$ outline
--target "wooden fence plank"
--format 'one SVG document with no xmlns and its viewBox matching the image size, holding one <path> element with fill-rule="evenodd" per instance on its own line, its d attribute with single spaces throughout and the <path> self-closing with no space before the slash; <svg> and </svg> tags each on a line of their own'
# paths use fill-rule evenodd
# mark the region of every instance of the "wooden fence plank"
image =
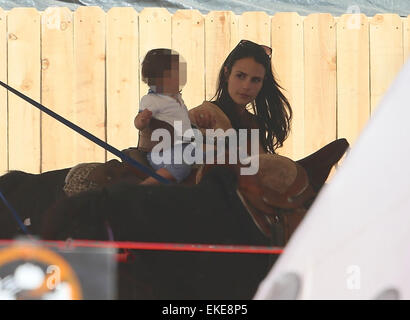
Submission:
<svg viewBox="0 0 410 320">
<path fill-rule="evenodd" d="M 8 82 L 10 86 L 20 91 L 36 101 L 40 101 L 40 74 L 41 70 L 40 59 L 40 16 L 38 11 L 33 8 L 14 8 L 8 14 Z M 9 169 L 12 170 L 16 169 L 34 173 L 40 172 L 40 111 L 12 93 L 8 93 L 9 125 Z"/>
<path fill-rule="evenodd" d="M 334 19 L 330 14 L 311 14 L 304 21 L 304 45 L 305 95 L 305 153 L 310 154 L 336 138 L 336 33 Z"/>
<path fill-rule="evenodd" d="M 172 27 L 171 14 L 164 8 L 144 8 L 139 15 L 140 50 L 139 54 L 140 60 L 140 64 L 142 63 L 143 59 L 148 51 L 155 48 L 171 48 L 172 45 L 171 40 L 171 31 Z M 148 92 L 148 87 L 141 79 L 140 84 L 140 98 Z"/>
<path fill-rule="evenodd" d="M 355 142 L 360 133 L 370 116 L 370 103 L 369 62 L 369 29 L 368 20 L 365 15 L 359 15 L 355 16 L 350 14 L 341 16 L 337 25 L 337 81 L 338 115 L 338 137 L 343 137 L 347 139 L 351 145 Z"/>
<path fill-rule="evenodd" d="M 138 13 L 132 8 L 111 8 L 107 14 L 107 92 L 107 142 L 112 145 L 121 150 L 137 144 L 138 133 L 134 125 L 134 118 L 138 112 L 139 90 L 139 76 L 140 70 L 139 65 L 138 42 L 139 38 L 138 31 Z M 111 159 L 116 157 L 109 153 L 107 157 Z"/>
<path fill-rule="evenodd" d="M 402 61 L 406 62 L 409 59 L 410 55 L 410 14 L 408 17 L 404 18 L 403 19 L 403 42 L 404 56 L 404 60 Z"/>
<path fill-rule="evenodd" d="M 271 26 L 272 60 L 272 65 L 277 82 L 282 86 L 283 92 L 289 101 L 293 111 L 293 117 L 290 135 L 284 144 L 283 148 L 277 150 L 279 154 L 295 159 L 301 158 L 305 155 L 304 148 L 304 136 L 305 132 L 304 127 L 304 64 L 303 58 L 304 54 L 303 47 L 303 18 L 296 13 L 277 13 L 272 17 Z"/>
<path fill-rule="evenodd" d="M 270 17 L 264 12 L 244 12 L 239 18 L 239 40 L 244 39 L 252 41 L 262 45 L 271 46 L 271 24 Z"/>
<path fill-rule="evenodd" d="M 7 91 L 3 86 L 0 90 L 0 176 L 8 171 L 8 116 L 7 95 Z M 0 39 L 3 39 L 0 42 L 0 81 L 7 83 L 7 24 L 6 26 L 7 17 L 6 12 L 2 9 L 0 9 Z"/>
<path fill-rule="evenodd" d="M 371 112 L 373 113 L 382 97 L 401 68 L 403 63 L 403 25 L 399 16 L 395 14 L 376 14 L 370 21 L 370 58 L 371 108 Z"/>
<path fill-rule="evenodd" d="M 205 17 L 205 55 L 206 81 L 205 85 L 206 99 L 209 100 L 214 96 L 217 88 L 217 82 L 220 69 L 223 63 L 230 52 L 238 43 L 238 24 L 235 15 L 230 11 L 212 11 Z"/>
<path fill-rule="evenodd" d="M 74 114 L 73 101 L 74 54 L 73 39 L 73 13 L 67 8 L 60 8 L 55 7 L 47 8 L 42 14 L 42 44 L 42 104 L 69 120 L 72 121 L 76 118 Z M 78 134 L 66 126 L 46 114 L 42 114 L 41 122 L 42 142 L 42 171 L 47 171 L 61 168 L 74 166 L 76 163 L 76 158 L 75 141 Z"/>
<path fill-rule="evenodd" d="M 205 98 L 205 20 L 198 10 L 178 10 L 172 17 L 172 48 L 181 54 L 186 61 L 187 75 L 187 82 L 182 91 L 182 95 L 186 105 L 190 109 L 202 103 Z"/>
<path fill-rule="evenodd" d="M 103 140 L 105 140 L 105 47 L 105 13 L 100 7 L 79 7 L 74 13 L 74 62 L 75 66 L 74 73 L 74 104 L 76 120 L 76 124 Z M 104 162 L 106 158 L 106 154 L 105 150 L 82 136 L 76 134 L 75 150 L 77 157 L 76 162 Z"/>
</svg>

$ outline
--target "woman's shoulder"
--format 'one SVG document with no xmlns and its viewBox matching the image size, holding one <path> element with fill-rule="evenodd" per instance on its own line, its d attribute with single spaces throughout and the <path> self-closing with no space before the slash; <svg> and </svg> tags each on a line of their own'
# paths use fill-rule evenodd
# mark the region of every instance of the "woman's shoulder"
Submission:
<svg viewBox="0 0 410 320">
<path fill-rule="evenodd" d="M 247 110 L 244 111 L 242 117 L 242 122 L 244 126 L 248 127 L 246 128 L 256 129 L 260 129 L 260 124 L 257 116 Z"/>
</svg>

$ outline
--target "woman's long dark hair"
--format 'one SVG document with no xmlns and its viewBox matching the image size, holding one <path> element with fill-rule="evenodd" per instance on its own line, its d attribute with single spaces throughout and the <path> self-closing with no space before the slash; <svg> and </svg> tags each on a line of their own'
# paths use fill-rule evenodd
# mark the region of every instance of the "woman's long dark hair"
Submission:
<svg viewBox="0 0 410 320">
<path fill-rule="evenodd" d="M 281 91 L 281 87 L 276 81 L 272 72 L 271 59 L 263 47 L 250 41 L 242 41 L 230 53 L 223 64 L 219 73 L 217 90 L 212 102 L 218 105 L 225 113 L 231 121 L 232 125 L 235 129 L 241 129 L 241 124 L 238 115 L 235 111 L 235 104 L 228 92 L 227 81 L 234 65 L 237 60 L 250 57 L 263 66 L 266 72 L 262 87 L 253 104 L 253 110 L 258 120 L 260 131 L 260 141 L 265 151 L 274 154 L 276 149 L 282 146 L 290 131 L 290 124 L 292 116 L 292 109 L 287 99 Z M 227 70 L 227 74 L 225 74 L 225 66 Z"/>
</svg>

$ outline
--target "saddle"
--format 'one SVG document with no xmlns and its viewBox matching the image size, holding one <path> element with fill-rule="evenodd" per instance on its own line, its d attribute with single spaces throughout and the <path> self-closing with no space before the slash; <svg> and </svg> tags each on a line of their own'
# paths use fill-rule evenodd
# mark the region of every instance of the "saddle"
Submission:
<svg viewBox="0 0 410 320">
<path fill-rule="evenodd" d="M 349 145 L 346 139 L 340 139 L 332 142 L 307 157 L 295 162 L 288 158 L 277 155 L 260 155 L 260 169 L 257 175 L 239 177 L 239 190 L 243 195 L 249 207 L 249 211 L 255 222 L 263 233 L 271 238 L 274 245 L 283 246 L 287 243 L 291 236 L 302 220 L 329 176 L 332 168 L 341 158 L 346 151 Z"/>
<path fill-rule="evenodd" d="M 113 158 L 105 163 L 82 163 L 70 169 L 65 179 L 65 184 L 63 188 L 64 191 L 67 196 L 72 196 L 76 194 L 90 190 L 94 190 L 124 180 L 128 180 L 138 184 L 146 178 L 146 174 L 138 170 L 126 163 L 123 163 Z"/>
<path fill-rule="evenodd" d="M 346 139 L 338 139 L 323 147 L 314 153 L 300 160 L 295 161 L 283 156 L 272 154 L 259 154 L 259 172 L 255 175 L 239 175 L 240 165 L 224 165 L 236 172 L 238 176 L 238 194 L 255 223 L 264 234 L 272 239 L 272 244 L 279 246 L 284 246 L 300 223 L 327 179 L 333 166 L 339 161 L 346 151 L 349 145 Z M 83 164 L 72 168 L 66 179 L 66 194 L 69 185 L 72 191 L 69 195 L 88 190 L 102 187 L 109 184 L 124 180 L 132 181 L 137 184 L 147 177 L 146 174 L 125 163 L 115 160 L 111 160 L 105 163 L 99 163 Z M 202 177 L 213 165 L 205 165 L 199 170 L 194 170 L 184 184 L 193 185 L 200 181 Z M 125 152 L 136 160 L 145 165 L 149 166 L 144 153 L 135 148 L 128 148 Z"/>
<path fill-rule="evenodd" d="M 259 154 L 259 169 L 256 175 L 239 175 L 239 165 L 225 165 L 238 175 L 238 195 L 261 232 L 272 239 L 272 244 L 279 246 L 284 246 L 300 223 L 326 181 L 333 167 L 341 158 L 346 151 L 349 145 L 346 139 L 337 139 L 307 157 L 297 161 L 292 160 L 286 157 L 274 154 Z M 214 165 L 205 165 L 198 174 L 198 180 Z"/>
</svg>

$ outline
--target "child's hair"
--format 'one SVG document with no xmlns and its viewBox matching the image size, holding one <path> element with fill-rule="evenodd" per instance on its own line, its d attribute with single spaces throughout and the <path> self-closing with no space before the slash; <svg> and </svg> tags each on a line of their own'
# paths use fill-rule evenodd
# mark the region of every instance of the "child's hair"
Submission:
<svg viewBox="0 0 410 320">
<path fill-rule="evenodd" d="M 173 62 L 179 63 L 179 54 L 174 50 L 163 48 L 159 48 L 150 50 L 146 55 L 142 63 L 142 70 L 141 72 L 142 76 L 142 80 L 150 86 L 156 84 L 156 79 L 162 78 L 165 70 L 171 70 Z"/>
</svg>

